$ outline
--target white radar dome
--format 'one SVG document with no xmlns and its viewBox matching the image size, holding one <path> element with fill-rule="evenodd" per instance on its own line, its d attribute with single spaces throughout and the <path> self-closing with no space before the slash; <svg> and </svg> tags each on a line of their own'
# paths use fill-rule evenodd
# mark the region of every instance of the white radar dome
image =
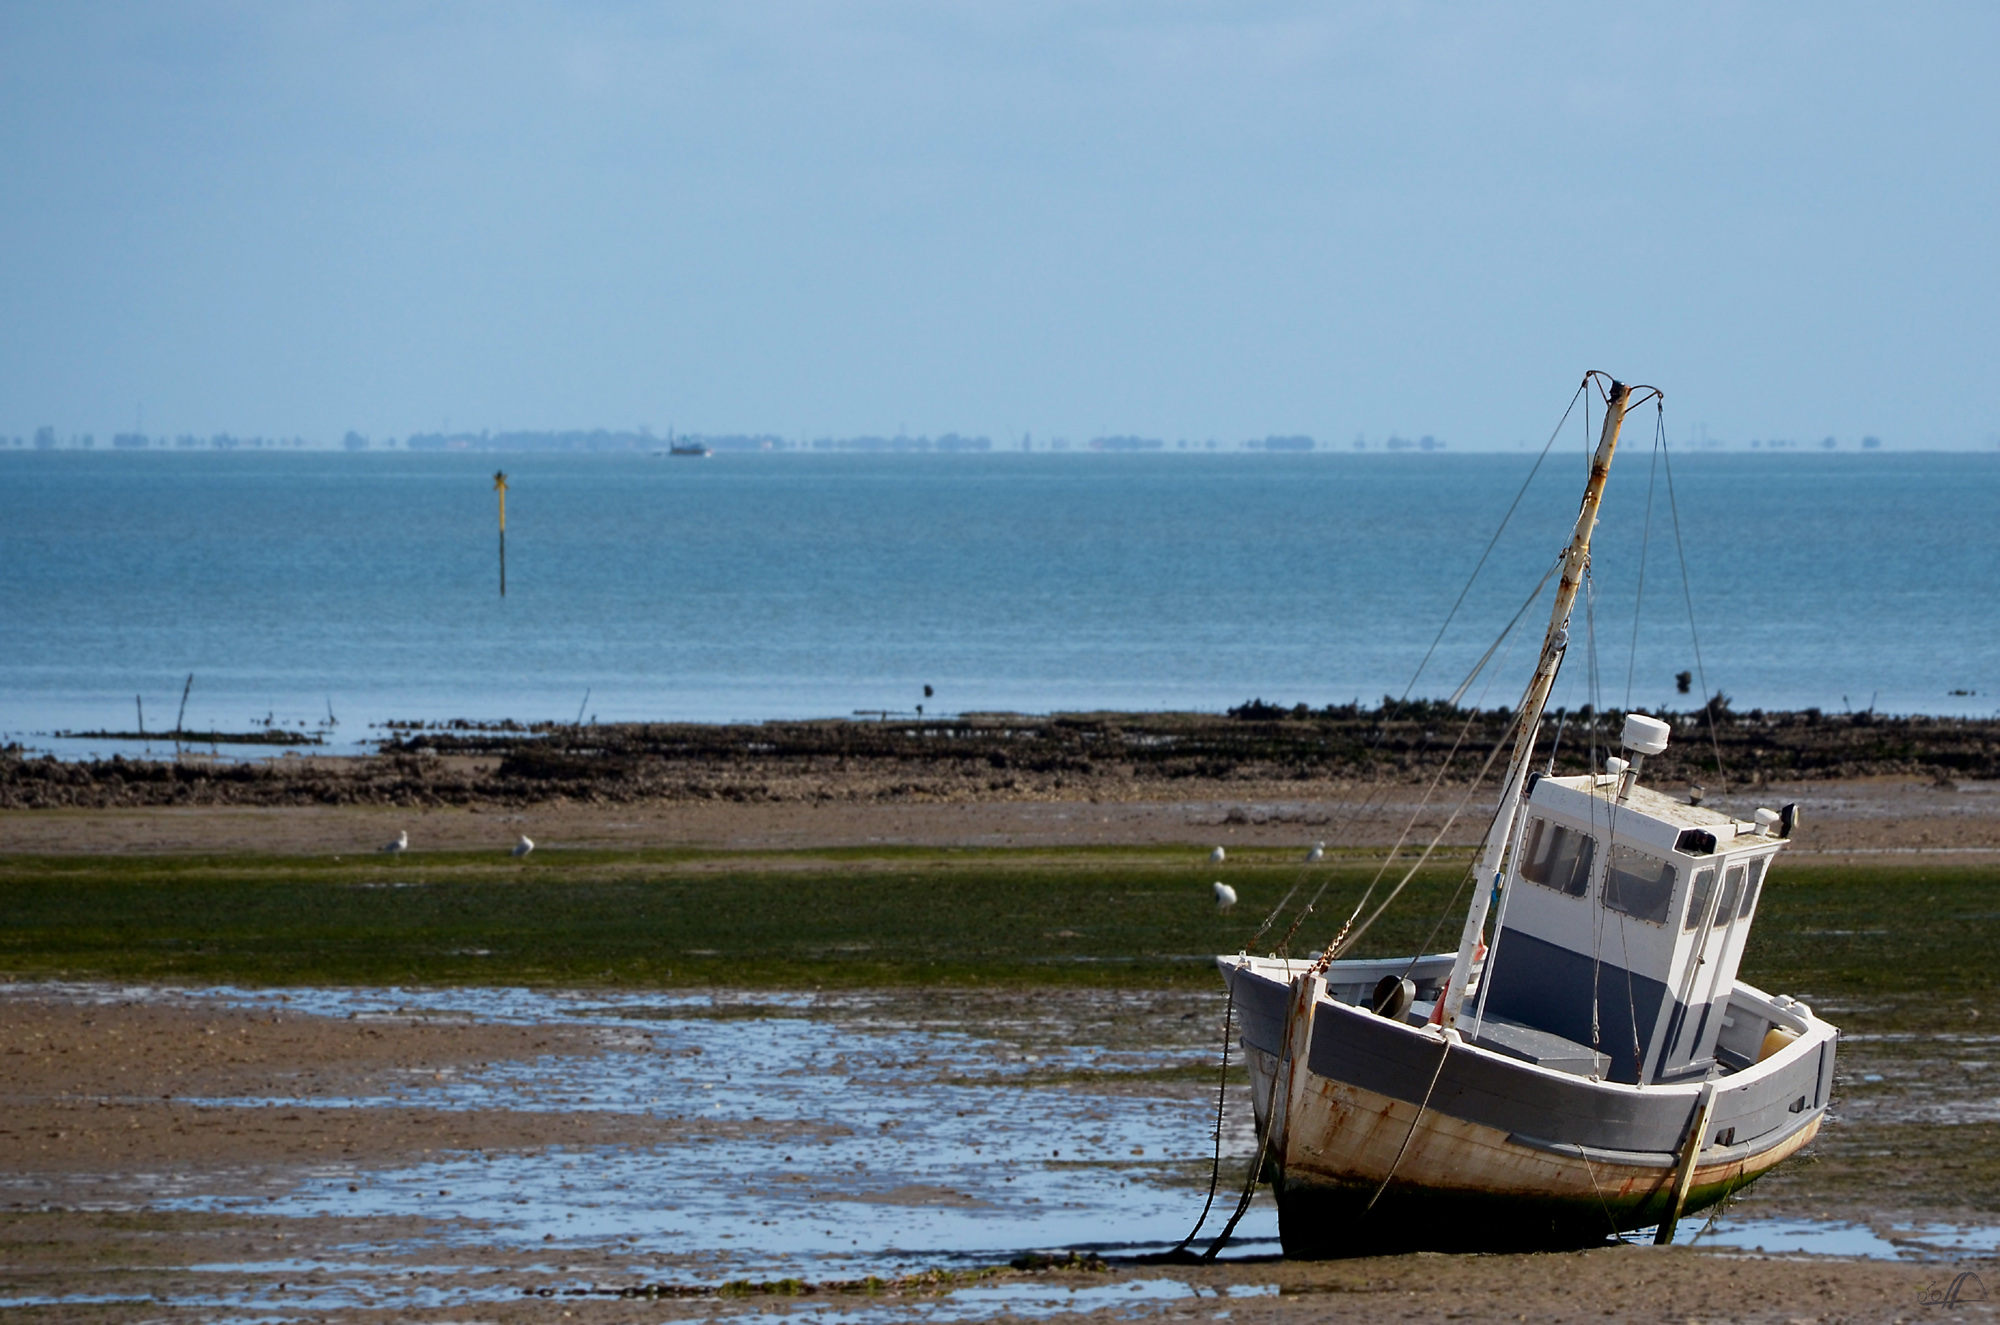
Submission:
<svg viewBox="0 0 2000 1325">
<path fill-rule="evenodd" d="M 1671 728 L 1667 722 L 1644 714 L 1633 713 L 1626 716 L 1622 737 L 1622 745 L 1640 755 L 1651 756 L 1663 752 L 1668 746 Z"/>
</svg>

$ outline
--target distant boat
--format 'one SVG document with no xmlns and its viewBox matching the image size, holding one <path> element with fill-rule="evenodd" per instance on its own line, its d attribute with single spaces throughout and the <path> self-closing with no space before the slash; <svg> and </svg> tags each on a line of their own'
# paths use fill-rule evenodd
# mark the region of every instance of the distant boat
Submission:
<svg viewBox="0 0 2000 1325">
<path fill-rule="evenodd" d="M 1794 806 L 1745 821 L 1635 785 L 1645 757 L 1666 749 L 1668 723 L 1628 714 L 1621 758 L 1599 773 L 1558 777 L 1529 771 L 1541 718 L 1569 639 L 1567 628 L 1630 391 L 1613 381 L 1602 435 L 1535 674 L 1516 716 L 1512 764 L 1480 857 L 1459 950 L 1384 959 L 1341 959 L 1351 940 L 1304 960 L 1236 954 L 1218 957 L 1248 1054 L 1255 1114 L 1286 1256 L 1311 1258 L 1415 1247 L 1491 1250 L 1588 1245 L 1651 1224 L 1666 1243 L 1683 1214 L 1718 1202 L 1813 1140 L 1827 1111 L 1838 1031 L 1791 996 L 1767 994 L 1736 977 L 1765 876 L 1797 820 Z"/>
<path fill-rule="evenodd" d="M 712 455 L 712 449 L 697 442 L 686 440 L 675 441 L 670 430 L 669 441 L 669 451 L 665 453 L 673 456 L 706 457 Z M 663 453 L 655 451 L 656 456 Z"/>
</svg>

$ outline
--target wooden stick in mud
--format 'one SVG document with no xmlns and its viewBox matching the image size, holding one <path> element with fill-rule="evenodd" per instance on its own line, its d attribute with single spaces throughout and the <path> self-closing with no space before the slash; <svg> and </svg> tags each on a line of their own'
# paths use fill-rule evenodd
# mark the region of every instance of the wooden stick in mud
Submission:
<svg viewBox="0 0 2000 1325">
<path fill-rule="evenodd" d="M 1699 1154 L 1705 1146 L 1709 1124 L 1715 1108 L 1716 1084 L 1713 1080 L 1703 1083 L 1683 1148 L 1678 1160 L 1671 1204 L 1656 1230 L 1654 1245 L 1667 1245 L 1671 1243 L 1690 1192 Z"/>
<path fill-rule="evenodd" d="M 181 758 L 181 739 L 184 728 L 185 707 L 190 693 L 194 675 L 191 671 L 186 680 L 177 715 L 174 730 L 176 763 Z"/>
</svg>

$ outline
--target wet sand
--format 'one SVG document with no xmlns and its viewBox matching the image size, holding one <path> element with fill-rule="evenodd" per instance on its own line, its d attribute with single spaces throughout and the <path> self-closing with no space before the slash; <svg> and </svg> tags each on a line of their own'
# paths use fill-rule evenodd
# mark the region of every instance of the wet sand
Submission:
<svg viewBox="0 0 2000 1325">
<path fill-rule="evenodd" d="M 0 811 L 0 853 L 103 854 L 255 851 L 276 854 L 337 854 L 372 851 L 407 829 L 414 850 L 506 849 L 524 832 L 539 849 L 687 847 L 757 850 L 889 845 L 1019 847 L 1192 844 L 1287 846 L 1323 840 L 1336 847 L 1385 848 L 1408 828 L 1413 841 L 1426 841 L 1460 808 L 1464 790 L 1446 786 L 1425 804 L 1423 787 L 1351 788 L 1310 798 L 1280 783 L 1236 788 L 1211 787 L 1199 798 L 1169 801 L 1100 799 L 968 801 L 654 801 L 606 805 L 564 800 L 521 807 L 215 806 Z M 2000 860 L 2000 785 L 1967 782 L 1948 788 L 1904 777 L 1770 784 L 1750 794 L 1713 795 L 1705 802 L 1748 818 L 1758 806 L 1799 802 L 1803 818 L 1791 855 Z M 1443 841 L 1460 846 L 1475 843 L 1493 806 L 1486 796 L 1466 801 Z"/>
<path fill-rule="evenodd" d="M 1242 1322 L 1512 1321 L 1831 1322 L 1991 1320 L 2000 1263 L 1991 1260 L 1916 1264 L 1631 1247 L 1547 1255 L 1460 1257 L 1425 1254 L 1325 1263 L 1225 1263 L 1191 1268 L 1114 1265 L 1100 1270 L 1002 1271 L 980 1277 L 882 1284 L 872 1290 L 808 1285 L 677 1297 L 659 1294 L 660 1279 L 615 1250 L 565 1250 L 559 1256 L 373 1252 L 362 1275 L 345 1263 L 356 1240 L 388 1248 L 422 1233 L 413 1220 L 326 1229 L 317 1220 L 281 1225 L 234 1217 L 145 1217 L 59 1212 L 0 1214 L 0 1265 L 11 1301 L 88 1291 L 97 1301 L 27 1307 L 20 1318 L 48 1321 L 206 1321 L 220 1318 L 340 1321 L 646 1322 L 692 1320 L 875 1322 L 900 1319 L 1215 1320 Z M 331 1305 L 362 1282 L 381 1288 L 363 1305 Z M 1962 1301 L 1944 1305 L 1956 1282 Z"/>
<path fill-rule="evenodd" d="M 637 1220 L 608 1215 L 536 1242 L 468 1216 L 445 1186 L 397 1214 L 298 1204 L 301 1188 L 368 1190 L 428 1172 L 452 1185 L 513 1161 L 563 1169 L 635 1157 L 652 1190 L 629 1199 L 684 1207 L 700 1243 L 698 1180 L 724 1184 L 715 1211 L 739 1222 L 762 1209 L 861 1210 L 856 1201 L 911 1210 L 994 1209 L 993 1191 L 801 1160 L 792 1173 L 704 1174 L 702 1157 L 855 1142 L 852 1117 L 655 1114 L 632 1107 L 563 1108 L 580 1081 L 619 1082 L 691 1060 L 667 1010 L 600 1026 L 514 1024 L 396 1003 L 396 991 L 372 991 L 366 1015 L 316 1015 L 271 1000 L 249 1009 L 191 992 L 12 986 L 0 999 L 0 1174 L 0 1302 L 22 1303 L 34 1320 L 182 1321 L 217 1318 L 638 1321 L 783 1315 L 807 1308 L 836 1320 L 1019 1318 L 1177 1319 L 1228 1312 L 1233 1321 L 1512 1319 L 1799 1320 L 1986 1319 L 1988 1304 L 1922 1305 L 1968 1270 L 2000 1289 L 2000 1260 L 1934 1251 L 1905 1261 L 1641 1246 L 1539 1256 L 1397 1256 L 1310 1265 L 1255 1259 L 1192 1267 L 1137 1264 L 1027 1271 L 939 1258 L 945 1273 L 859 1290 L 716 1290 L 745 1276 L 720 1251 L 675 1253 Z M 828 1013 L 837 1022 L 979 1034 L 1024 1051 L 1057 1036 L 1087 1039 L 1138 1063 L 1150 1045 L 1197 1056 L 1211 1032 L 1199 996 L 1106 995 L 1081 1013 L 1029 993 L 854 995 Z M 1841 1191 L 1810 1158 L 1749 1189 L 1738 1211 L 1874 1223 L 1982 1219 L 1976 1210 L 1939 1209 L 1934 1187 L 1921 1211 L 1888 1208 L 1885 1191 Z M 1191 1152 L 1152 1172 L 1113 1144 L 1065 1180 L 1101 1190 L 1127 1181 L 1166 1184 L 1175 1227 L 1198 1210 L 1207 1163 Z M 1212 1090 L 1197 1081 L 1033 1086 L 1024 1078 L 1017 1093 L 1059 1089 L 1098 1116 L 1118 1091 L 1142 1093 L 1186 1123 L 1171 1131 L 1192 1152 Z M 1921 1075 L 1874 1097 L 1877 1111 L 1929 1103 Z M 514 1094 L 467 1108 L 466 1080 L 513 1081 Z M 1863 1046 L 1844 1064 L 1843 1079 L 1895 1061 Z M 1051 1121 L 1040 1144 L 1077 1145 L 1077 1126 Z M 1818 1149 L 1857 1143 L 1833 1124 Z M 571 1200 L 579 1214 L 599 1208 L 588 1189 Z M 716 1003 L 703 1016 L 756 1011 Z"/>
<path fill-rule="evenodd" d="M 0 1004 L 0 1172 L 47 1175 L 84 1190 L 120 1186 L 130 1174 L 189 1169 L 251 1169 L 334 1160 L 377 1166 L 444 1149 L 519 1149 L 553 1145 L 652 1144 L 685 1136 L 686 1128 L 653 1120 L 598 1115 L 425 1108 L 422 1088 L 495 1063 L 640 1050 L 627 1039 L 565 1027 L 534 1027 L 389 1015 L 351 1020 L 246 1011 L 160 991 L 103 1000 L 91 989 L 81 999 L 11 998 Z M 386 1095 L 409 1100 L 370 1108 L 314 1107 L 314 1100 L 345 1101 Z"/>
</svg>

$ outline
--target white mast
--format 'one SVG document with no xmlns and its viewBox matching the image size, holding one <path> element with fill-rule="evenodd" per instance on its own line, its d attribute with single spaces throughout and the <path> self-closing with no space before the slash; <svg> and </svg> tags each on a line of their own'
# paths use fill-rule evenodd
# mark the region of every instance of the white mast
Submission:
<svg viewBox="0 0 2000 1325">
<path fill-rule="evenodd" d="M 1481 852 L 1474 892 L 1439 1019 L 1445 1028 L 1455 1025 L 1491 902 L 1498 891 L 1500 864 L 1517 817 L 1529 760 L 1532 756 L 1541 719 L 1568 642 L 1568 623 L 1588 560 L 1601 497 L 1628 404 L 1631 389 L 1613 379 L 1607 397 L 1607 410 L 1572 539 L 1565 553 L 1562 572 L 1538 666 L 1525 695 L 1502 797 Z"/>
</svg>

